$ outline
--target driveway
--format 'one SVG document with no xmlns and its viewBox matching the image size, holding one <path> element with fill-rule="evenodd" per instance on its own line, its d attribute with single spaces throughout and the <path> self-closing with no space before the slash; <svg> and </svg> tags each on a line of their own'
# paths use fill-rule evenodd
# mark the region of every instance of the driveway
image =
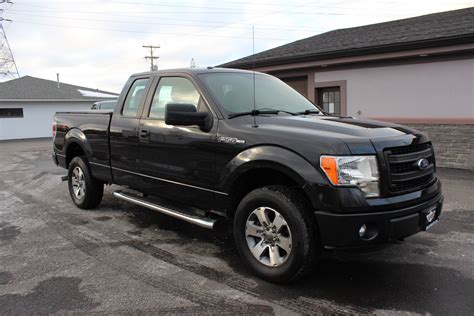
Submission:
<svg viewBox="0 0 474 316">
<path fill-rule="evenodd" d="M 65 313 L 72 312 L 110 314 L 132 313 L 189 314 L 290 314 L 365 313 L 386 314 L 411 313 L 443 315 L 450 314 L 473 315 L 474 309 L 474 172 L 444 169 L 439 170 L 445 194 L 445 206 L 441 221 L 430 230 L 408 238 L 403 242 L 369 252 L 327 252 L 312 275 L 293 285 L 283 286 L 274 285 L 251 276 L 241 265 L 234 247 L 229 222 L 221 222 L 215 231 L 209 231 L 115 199 L 111 195 L 116 186 L 107 187 L 103 202 L 98 209 L 90 211 L 78 210 L 69 197 L 66 183 L 60 179 L 66 171 L 56 167 L 50 158 L 51 140 L 0 142 L 0 314 Z"/>
</svg>

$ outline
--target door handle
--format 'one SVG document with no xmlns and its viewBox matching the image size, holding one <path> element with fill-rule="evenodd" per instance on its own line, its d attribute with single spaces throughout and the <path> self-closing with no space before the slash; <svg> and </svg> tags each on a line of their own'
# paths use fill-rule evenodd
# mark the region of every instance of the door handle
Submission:
<svg viewBox="0 0 474 316">
<path fill-rule="evenodd" d="M 148 138 L 150 135 L 150 130 L 146 129 L 140 129 L 139 136 L 141 139 L 146 138 Z"/>
</svg>

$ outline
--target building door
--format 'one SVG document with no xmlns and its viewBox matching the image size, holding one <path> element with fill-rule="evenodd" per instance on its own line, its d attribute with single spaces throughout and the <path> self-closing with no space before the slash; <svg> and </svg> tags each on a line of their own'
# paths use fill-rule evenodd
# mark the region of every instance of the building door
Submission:
<svg viewBox="0 0 474 316">
<path fill-rule="evenodd" d="M 318 105 L 323 108 L 324 111 L 330 114 L 341 115 L 341 96 L 340 87 L 326 87 L 322 88 L 317 88 L 317 95 Z"/>
</svg>

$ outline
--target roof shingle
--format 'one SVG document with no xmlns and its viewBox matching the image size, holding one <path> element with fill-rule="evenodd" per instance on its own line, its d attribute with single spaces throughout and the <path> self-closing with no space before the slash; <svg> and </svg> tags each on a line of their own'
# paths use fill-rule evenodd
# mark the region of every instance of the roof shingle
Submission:
<svg viewBox="0 0 474 316">
<path fill-rule="evenodd" d="M 118 95 L 115 93 L 94 89 L 68 84 L 60 82 L 58 87 L 56 81 L 49 80 L 28 76 L 24 76 L 19 78 L 0 83 L 0 100 L 24 99 L 35 100 L 91 100 L 89 101 L 111 99 L 117 98 Z"/>
<path fill-rule="evenodd" d="M 359 55 L 372 53 L 378 50 L 387 51 L 393 51 L 416 48 L 416 46 L 429 47 L 462 43 L 474 43 L 474 7 L 469 8 L 426 15 L 405 19 L 357 27 L 335 30 L 300 40 L 255 54 L 220 65 L 224 67 L 247 68 L 254 66 L 260 66 L 326 58 L 352 55 Z"/>
</svg>

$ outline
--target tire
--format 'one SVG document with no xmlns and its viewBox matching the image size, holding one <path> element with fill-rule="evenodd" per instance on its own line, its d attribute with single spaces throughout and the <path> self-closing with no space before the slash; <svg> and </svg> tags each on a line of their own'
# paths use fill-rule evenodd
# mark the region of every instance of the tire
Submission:
<svg viewBox="0 0 474 316">
<path fill-rule="evenodd" d="M 74 157 L 69 165 L 68 176 L 68 180 L 69 192 L 72 199 L 76 206 L 82 209 L 92 209 L 98 206 L 101 202 L 103 196 L 104 184 L 100 181 L 92 177 L 86 158 L 82 156 L 80 157 Z"/>
<path fill-rule="evenodd" d="M 246 195 L 237 208 L 234 220 L 234 237 L 239 254 L 246 264 L 258 277 L 274 283 L 290 283 L 295 281 L 307 274 L 312 270 L 320 253 L 321 248 L 317 229 L 309 208 L 297 191 L 283 186 L 270 186 L 257 189 Z M 262 218 L 268 220 L 266 231 L 261 223 Z"/>
</svg>

